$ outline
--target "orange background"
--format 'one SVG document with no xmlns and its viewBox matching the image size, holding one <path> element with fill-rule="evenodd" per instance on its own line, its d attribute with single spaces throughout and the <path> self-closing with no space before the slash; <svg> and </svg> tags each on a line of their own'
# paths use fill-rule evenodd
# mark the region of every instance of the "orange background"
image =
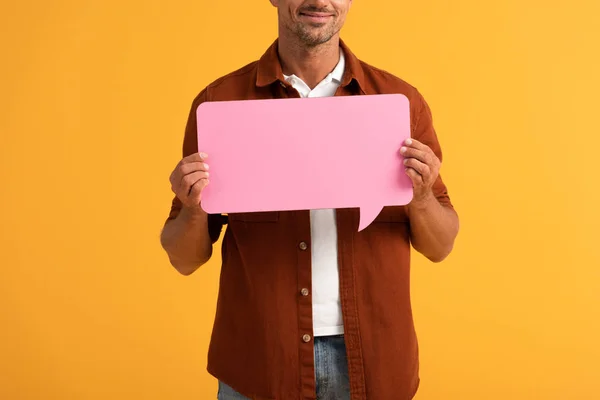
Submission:
<svg viewBox="0 0 600 400">
<path fill-rule="evenodd" d="M 217 258 L 190 277 L 181 277 L 172 269 L 159 245 L 159 233 L 172 200 L 167 177 L 179 158 L 185 120 L 193 97 L 210 81 L 259 57 L 276 36 L 276 13 L 267 1 L 74 1 L 2 2 L 1 28 L 0 165 L 0 399 L 214 399 L 217 382 L 205 372 L 206 353 L 215 307 L 219 262 Z M 412 281 L 415 317 L 421 345 L 423 382 L 417 400 L 600 399 L 600 287 L 598 162 L 599 128 L 597 113 L 599 86 L 600 3 L 596 0 L 548 1 L 356 1 L 342 36 L 360 58 L 402 77 L 419 88 L 430 103 L 446 158 L 442 171 L 461 218 L 462 229 L 453 254 L 445 263 L 436 266 L 415 255 Z"/>
</svg>

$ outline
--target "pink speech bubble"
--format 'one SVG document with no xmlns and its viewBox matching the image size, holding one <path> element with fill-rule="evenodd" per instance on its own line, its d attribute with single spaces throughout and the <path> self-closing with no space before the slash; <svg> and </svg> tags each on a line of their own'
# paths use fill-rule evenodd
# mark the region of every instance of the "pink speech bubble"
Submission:
<svg viewBox="0 0 600 400">
<path fill-rule="evenodd" d="M 202 103 L 197 110 L 199 151 L 209 154 L 210 183 L 203 192 L 202 207 L 208 214 L 360 207 L 359 232 L 367 227 L 378 215 L 384 206 L 405 205 L 412 201 L 413 192 L 411 180 L 405 173 L 399 150 L 405 140 L 410 137 L 410 115 L 408 98 L 399 94 L 213 102 Z"/>
</svg>

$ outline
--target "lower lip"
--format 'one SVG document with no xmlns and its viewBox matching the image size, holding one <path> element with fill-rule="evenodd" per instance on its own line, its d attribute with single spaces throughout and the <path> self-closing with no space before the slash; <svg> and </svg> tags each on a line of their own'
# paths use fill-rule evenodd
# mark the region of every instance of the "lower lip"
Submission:
<svg viewBox="0 0 600 400">
<path fill-rule="evenodd" d="M 315 23 L 323 23 L 328 21 L 332 16 L 330 15 L 318 15 L 300 14 L 301 18 L 309 21 Z"/>
</svg>

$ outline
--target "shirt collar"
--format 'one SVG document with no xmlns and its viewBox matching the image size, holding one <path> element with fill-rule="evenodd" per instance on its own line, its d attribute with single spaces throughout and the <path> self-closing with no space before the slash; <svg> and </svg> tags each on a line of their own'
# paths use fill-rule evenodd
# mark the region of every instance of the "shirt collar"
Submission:
<svg viewBox="0 0 600 400">
<path fill-rule="evenodd" d="M 338 62 L 336 66 L 323 80 L 329 82 L 334 81 L 339 84 L 342 82 L 343 76 L 345 69 L 345 58 L 343 50 L 340 50 L 340 57 Z M 297 76 L 291 74 L 290 76 L 283 74 L 285 80 L 289 82 L 293 78 Z"/>
<path fill-rule="evenodd" d="M 338 63 L 334 69 L 329 75 L 332 79 L 339 83 L 341 83 L 342 82 L 345 69 L 345 57 L 343 49 L 341 49 L 340 54 L 340 58 Z"/>
<path fill-rule="evenodd" d="M 364 73 L 361 62 L 351 51 L 340 38 L 340 45 L 343 55 L 340 61 L 332 73 L 332 77 L 340 82 L 342 86 L 348 86 L 354 79 L 364 92 Z M 278 39 L 276 39 L 263 55 L 258 62 L 256 85 L 259 87 L 267 86 L 277 81 L 284 82 L 285 80 L 282 70 L 278 54 Z"/>
</svg>

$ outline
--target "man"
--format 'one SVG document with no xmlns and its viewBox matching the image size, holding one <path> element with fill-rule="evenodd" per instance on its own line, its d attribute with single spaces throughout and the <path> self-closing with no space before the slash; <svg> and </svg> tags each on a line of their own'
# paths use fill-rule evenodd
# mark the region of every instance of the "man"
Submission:
<svg viewBox="0 0 600 400">
<path fill-rule="evenodd" d="M 304 399 L 346 399 L 407 400 L 413 398 L 419 385 L 417 341 L 412 318 L 409 290 L 410 245 L 434 262 L 442 261 L 451 251 L 458 229 L 458 220 L 439 172 L 442 157 L 428 105 L 416 89 L 400 79 L 360 61 L 340 39 L 339 34 L 351 5 L 352 0 L 270 0 L 278 10 L 279 37 L 259 60 L 219 79 L 205 88 L 193 102 L 184 138 L 183 156 L 170 177 L 175 197 L 160 240 L 173 266 L 182 274 L 189 275 L 209 260 L 225 223 L 219 296 L 208 358 L 208 371 L 219 380 L 219 399 L 299 400 Z M 278 98 L 384 94 L 401 92 L 411 100 L 411 138 L 398 150 L 406 157 L 405 165 L 397 166 L 412 179 L 414 190 L 413 202 L 403 207 L 386 207 L 367 229 L 357 232 L 359 211 L 355 209 L 322 210 L 231 214 L 227 217 L 205 214 L 200 206 L 203 189 L 209 184 L 210 174 L 220 174 L 209 169 L 210 156 L 198 152 L 195 110 L 204 101 L 246 100 Z M 348 174 L 360 166 L 360 154 L 348 154 Z M 260 172 L 247 165 L 248 179 L 260 179 Z"/>
</svg>

